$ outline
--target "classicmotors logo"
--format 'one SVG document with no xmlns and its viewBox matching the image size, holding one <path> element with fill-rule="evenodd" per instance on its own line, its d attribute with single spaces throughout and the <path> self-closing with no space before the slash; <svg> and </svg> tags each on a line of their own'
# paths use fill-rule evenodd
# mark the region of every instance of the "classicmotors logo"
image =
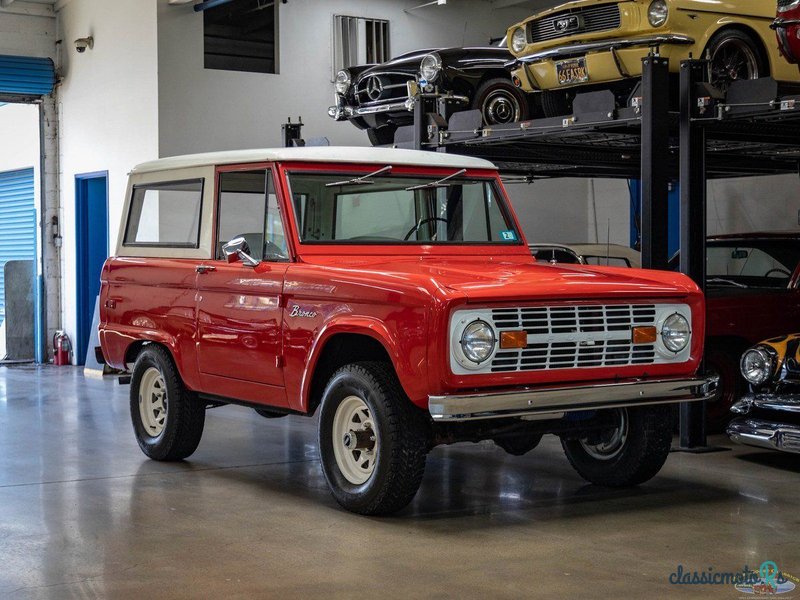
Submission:
<svg viewBox="0 0 800 600">
<path fill-rule="evenodd" d="M 694 571 L 686 570 L 681 564 L 669 577 L 670 584 L 677 585 L 731 585 L 739 592 L 745 594 L 772 596 L 791 592 L 795 590 L 800 581 L 797 577 L 779 569 L 777 564 L 773 561 L 764 561 L 756 571 L 746 566 L 740 571 L 734 572 L 717 571 L 712 567 L 702 571 Z"/>
</svg>

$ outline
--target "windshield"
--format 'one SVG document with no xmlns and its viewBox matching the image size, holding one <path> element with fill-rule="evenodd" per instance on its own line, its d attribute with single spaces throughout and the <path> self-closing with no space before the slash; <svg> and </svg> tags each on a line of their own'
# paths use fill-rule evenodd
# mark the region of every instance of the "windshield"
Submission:
<svg viewBox="0 0 800 600">
<path fill-rule="evenodd" d="M 288 174 L 299 237 L 305 243 L 439 244 L 517 244 L 520 238 L 506 210 L 493 180 L 463 178 L 448 174 L 441 176 L 392 176 L 385 173 L 391 169 L 387 167 L 373 175 L 294 172 Z"/>
<path fill-rule="evenodd" d="M 800 259 L 800 245 L 782 240 L 748 240 L 744 242 L 715 243 L 707 248 L 707 279 L 709 283 L 720 285 L 730 285 L 736 287 L 761 287 L 786 288 Z"/>
</svg>

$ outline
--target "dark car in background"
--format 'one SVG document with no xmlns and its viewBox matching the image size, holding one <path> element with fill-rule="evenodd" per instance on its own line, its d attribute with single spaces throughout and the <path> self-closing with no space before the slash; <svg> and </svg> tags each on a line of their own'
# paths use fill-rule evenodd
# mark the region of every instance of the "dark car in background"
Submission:
<svg viewBox="0 0 800 600">
<path fill-rule="evenodd" d="M 413 124 L 414 90 L 429 94 L 436 94 L 445 99 L 447 116 L 459 110 L 481 109 L 484 124 L 491 125 L 527 120 L 532 114 L 537 97 L 525 94 L 512 83 L 511 76 L 505 65 L 514 58 L 501 40 L 501 46 L 462 48 L 426 49 L 403 54 L 382 64 L 354 66 L 339 71 L 334 82 L 335 104 L 328 109 L 329 115 L 337 121 L 348 120 L 359 129 L 366 130 L 373 145 L 392 144 L 397 127 Z"/>
</svg>

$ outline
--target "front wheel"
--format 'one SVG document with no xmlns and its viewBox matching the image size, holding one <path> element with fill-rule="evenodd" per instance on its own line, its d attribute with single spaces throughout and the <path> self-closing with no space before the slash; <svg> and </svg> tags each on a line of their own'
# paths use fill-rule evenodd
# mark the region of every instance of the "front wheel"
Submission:
<svg viewBox="0 0 800 600">
<path fill-rule="evenodd" d="M 641 484 L 655 476 L 665 463 L 671 447 L 672 431 L 669 407 L 658 406 L 623 409 L 609 409 L 613 419 L 614 427 L 598 431 L 581 438 L 562 438 L 562 446 L 571 465 L 585 479 L 594 484 L 611 487 L 626 487 Z"/>
<path fill-rule="evenodd" d="M 768 75 L 768 68 L 763 59 L 757 42 L 748 34 L 738 30 L 724 30 L 713 35 L 705 49 L 710 61 L 710 83 L 725 93 L 734 81 L 745 79 L 755 79 Z"/>
<path fill-rule="evenodd" d="M 411 501 L 419 488 L 423 476 L 429 443 L 428 424 L 422 411 L 412 404 L 403 391 L 390 365 L 377 362 L 361 362 L 344 366 L 331 377 L 323 394 L 319 425 L 319 444 L 322 469 L 333 496 L 340 505 L 350 511 L 367 515 L 387 514 L 401 509 Z"/>
<path fill-rule="evenodd" d="M 190 391 L 186 389 L 169 353 L 162 347 L 150 345 L 139 354 L 133 367 L 130 390 L 130 412 L 135 435 L 141 450 L 151 459 L 162 461 L 173 461 L 188 458 L 196 449 L 203 434 L 205 415 L 205 405 Z"/>
<path fill-rule="evenodd" d="M 524 92 L 514 86 L 512 82 L 508 79 L 498 77 L 486 81 L 478 88 L 470 108 L 480 110 L 483 124 L 488 126 L 524 121 L 529 118 L 529 104 Z"/>
</svg>

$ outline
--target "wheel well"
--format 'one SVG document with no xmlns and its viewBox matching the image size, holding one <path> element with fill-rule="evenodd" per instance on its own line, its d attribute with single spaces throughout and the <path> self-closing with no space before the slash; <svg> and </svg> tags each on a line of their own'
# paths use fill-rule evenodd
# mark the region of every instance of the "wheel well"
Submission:
<svg viewBox="0 0 800 600">
<path fill-rule="evenodd" d="M 383 345 L 372 337 L 360 334 L 336 334 L 325 343 L 315 368 L 311 383 L 308 407 L 308 414 L 313 414 L 319 405 L 326 385 L 333 373 L 346 364 L 362 361 L 375 361 L 391 363 L 391 358 Z"/>
<path fill-rule="evenodd" d="M 762 62 L 766 66 L 767 72 L 763 76 L 769 76 L 771 71 L 771 66 L 769 57 L 764 42 L 756 30 L 746 25 L 742 24 L 732 24 L 720 28 L 712 34 L 712 38 L 722 32 L 735 30 L 748 35 L 756 45 Z"/>
<path fill-rule="evenodd" d="M 154 344 L 162 347 L 171 355 L 169 348 L 161 344 L 147 340 L 139 340 L 130 344 L 126 350 L 124 361 L 126 365 L 133 364 L 143 349 L 149 345 Z"/>
</svg>

